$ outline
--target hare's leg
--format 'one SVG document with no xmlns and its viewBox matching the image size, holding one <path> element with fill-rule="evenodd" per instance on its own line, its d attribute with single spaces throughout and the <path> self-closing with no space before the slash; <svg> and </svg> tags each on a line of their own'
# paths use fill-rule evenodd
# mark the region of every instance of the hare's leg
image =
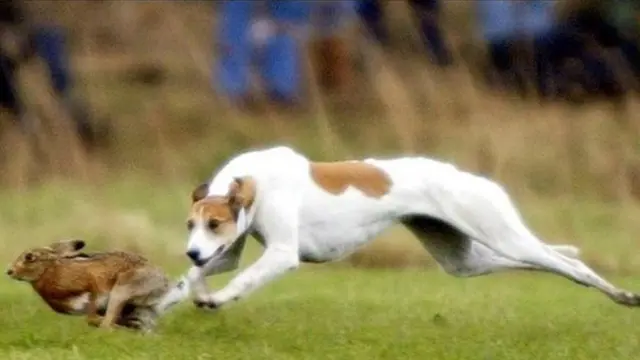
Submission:
<svg viewBox="0 0 640 360">
<path fill-rule="evenodd" d="M 135 324 L 138 318 L 138 306 L 134 305 L 129 301 L 123 307 L 123 309 L 120 315 L 116 321 L 116 324 L 123 327 L 136 328 Z"/>
<path fill-rule="evenodd" d="M 99 308 L 97 302 L 98 297 L 97 293 L 90 293 L 89 298 L 86 314 L 88 325 L 97 327 L 101 325 L 102 318 L 99 313 Z"/>
<path fill-rule="evenodd" d="M 120 318 L 125 305 L 130 304 L 137 307 L 143 307 L 151 305 L 150 303 L 157 301 L 165 292 L 169 283 L 163 272 L 157 269 L 148 267 L 136 269 L 120 274 L 113 289 L 112 289 L 107 307 L 107 311 L 102 323 L 101 327 L 107 328 L 113 326 Z"/>
<path fill-rule="evenodd" d="M 123 310 L 128 301 L 131 297 L 133 288 L 130 280 L 135 276 L 135 270 L 132 270 L 119 274 L 113 287 L 110 292 L 105 315 L 100 325 L 101 328 L 109 328 L 114 326 L 120 318 Z"/>
<path fill-rule="evenodd" d="M 124 327 L 135 330 L 146 331 L 150 330 L 155 326 L 158 315 L 152 307 L 138 306 L 132 313 L 127 316 L 120 319 L 119 324 Z"/>
</svg>

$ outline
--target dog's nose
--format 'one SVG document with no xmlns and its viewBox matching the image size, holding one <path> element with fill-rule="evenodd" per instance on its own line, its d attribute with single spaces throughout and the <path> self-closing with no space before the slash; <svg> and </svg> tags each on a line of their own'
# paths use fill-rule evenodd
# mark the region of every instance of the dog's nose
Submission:
<svg viewBox="0 0 640 360">
<path fill-rule="evenodd" d="M 200 256 L 200 252 L 197 250 L 190 250 L 186 252 L 186 254 L 192 261 L 196 262 L 199 260 Z"/>
<path fill-rule="evenodd" d="M 13 270 L 9 269 L 6 271 L 7 276 L 8 275 L 9 276 L 13 275 Z"/>
</svg>

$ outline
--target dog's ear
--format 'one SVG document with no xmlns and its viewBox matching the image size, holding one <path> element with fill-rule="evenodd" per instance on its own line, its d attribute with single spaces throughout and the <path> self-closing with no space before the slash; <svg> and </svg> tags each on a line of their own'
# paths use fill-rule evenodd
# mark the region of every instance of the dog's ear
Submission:
<svg viewBox="0 0 640 360">
<path fill-rule="evenodd" d="M 229 204 L 234 212 L 235 214 L 242 208 L 249 208 L 253 203 L 255 197 L 255 193 L 256 189 L 255 182 L 252 178 L 246 177 L 244 178 L 234 178 L 233 182 L 230 185 L 229 190 L 227 195 Z"/>
<path fill-rule="evenodd" d="M 75 254 L 85 247 L 86 244 L 84 240 L 75 239 L 73 240 L 60 241 L 51 245 L 50 248 L 56 253 L 63 256 L 71 256 Z"/>
<path fill-rule="evenodd" d="M 209 184 L 205 182 L 199 185 L 192 191 L 191 195 L 192 203 L 194 203 L 206 197 L 208 193 L 208 190 Z"/>
</svg>

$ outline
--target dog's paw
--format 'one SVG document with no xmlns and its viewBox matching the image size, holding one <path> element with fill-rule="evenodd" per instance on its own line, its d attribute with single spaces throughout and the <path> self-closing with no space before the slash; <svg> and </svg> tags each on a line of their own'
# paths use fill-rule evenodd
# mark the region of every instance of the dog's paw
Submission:
<svg viewBox="0 0 640 360">
<path fill-rule="evenodd" d="M 216 302 L 209 299 L 205 300 L 204 300 L 197 299 L 193 301 L 195 306 L 202 309 L 207 309 L 211 310 L 218 309 L 221 305 L 217 303 Z"/>
<path fill-rule="evenodd" d="M 194 305 L 199 308 L 202 309 L 213 310 L 217 309 L 222 305 L 221 301 L 217 300 L 214 296 L 210 295 L 206 295 L 208 296 L 199 297 L 193 300 Z"/>
</svg>

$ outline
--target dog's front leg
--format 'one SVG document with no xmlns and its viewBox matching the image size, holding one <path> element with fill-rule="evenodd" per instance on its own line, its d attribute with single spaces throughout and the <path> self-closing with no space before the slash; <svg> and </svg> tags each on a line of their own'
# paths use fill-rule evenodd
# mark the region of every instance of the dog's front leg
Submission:
<svg viewBox="0 0 640 360">
<path fill-rule="evenodd" d="M 299 204 L 299 195 L 296 190 L 296 184 L 292 185 L 287 183 L 276 189 L 272 189 L 267 193 L 263 195 L 260 212 L 257 216 L 259 220 L 256 224 L 256 229 L 262 236 L 265 243 L 265 251 L 258 260 L 235 277 L 222 289 L 209 295 L 205 305 L 211 308 L 217 308 L 230 301 L 239 299 L 269 282 L 288 271 L 297 268 L 299 264 L 298 224 Z"/>
<path fill-rule="evenodd" d="M 193 266 L 188 272 L 187 277 L 190 284 L 190 289 L 194 296 L 194 303 L 199 306 L 208 302 L 208 291 L 205 279 L 209 276 L 235 270 L 238 266 L 239 262 L 246 240 L 246 236 L 241 237 L 243 238 L 238 239 L 226 253 L 220 258 L 212 261 L 202 267 Z"/>
<path fill-rule="evenodd" d="M 253 291 L 280 276 L 286 272 L 297 268 L 299 264 L 299 259 L 297 251 L 292 251 L 291 249 L 279 247 L 268 247 L 260 258 L 253 264 L 235 277 L 222 289 L 209 295 L 208 300 L 201 305 L 211 308 L 217 308 L 230 301 L 237 300 L 244 297 Z"/>
<path fill-rule="evenodd" d="M 190 290 L 192 293 L 194 298 L 194 302 L 197 304 L 206 300 L 208 290 L 206 285 L 205 278 L 207 275 L 207 269 L 195 266 L 192 266 L 189 270 L 187 274 L 187 278 L 189 283 Z"/>
</svg>

